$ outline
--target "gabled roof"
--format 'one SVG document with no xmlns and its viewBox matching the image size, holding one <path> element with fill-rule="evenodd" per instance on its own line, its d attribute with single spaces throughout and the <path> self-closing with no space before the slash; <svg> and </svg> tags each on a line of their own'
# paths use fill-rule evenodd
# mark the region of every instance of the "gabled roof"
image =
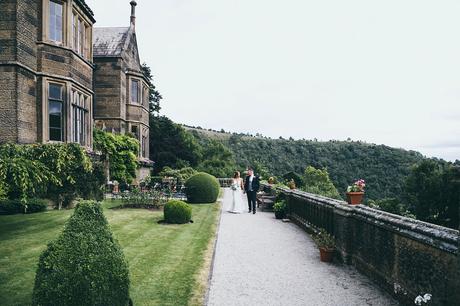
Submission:
<svg viewBox="0 0 460 306">
<path fill-rule="evenodd" d="M 129 40 L 128 38 L 130 33 L 131 27 L 95 27 L 93 33 L 94 38 L 93 49 L 93 57 L 117 57 L 121 56 L 123 51 L 126 50 Z"/>
<path fill-rule="evenodd" d="M 81 9 L 85 11 L 93 23 L 95 22 L 94 15 L 93 11 L 90 8 L 86 3 L 85 0 L 76 0 L 75 2 L 79 5 Z"/>
</svg>

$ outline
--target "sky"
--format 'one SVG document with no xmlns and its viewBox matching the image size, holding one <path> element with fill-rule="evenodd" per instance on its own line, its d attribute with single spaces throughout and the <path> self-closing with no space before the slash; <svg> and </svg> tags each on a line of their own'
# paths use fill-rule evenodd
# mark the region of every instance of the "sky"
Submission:
<svg viewBox="0 0 460 306">
<path fill-rule="evenodd" d="M 419 151 L 429 157 L 437 157 L 453 161 L 460 158 L 460 20 L 460 1 L 456 0 L 347 0 L 138 0 L 136 15 L 136 30 L 141 59 L 151 67 L 154 75 L 154 83 L 163 96 L 161 113 L 178 123 L 229 131 L 297 139 L 340 140 L 350 139 Z M 85 0 L 95 12 L 96 26 L 129 26 L 130 0 Z"/>
</svg>

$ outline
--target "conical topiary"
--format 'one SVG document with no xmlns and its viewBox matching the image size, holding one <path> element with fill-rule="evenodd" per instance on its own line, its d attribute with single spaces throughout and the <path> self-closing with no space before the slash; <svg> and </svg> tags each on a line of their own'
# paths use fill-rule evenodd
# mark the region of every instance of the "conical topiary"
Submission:
<svg viewBox="0 0 460 306">
<path fill-rule="evenodd" d="M 74 213 L 67 222 L 62 234 L 54 241 L 48 244 L 47 249 L 41 254 L 36 275 L 32 305 L 58 305 L 62 306 L 73 305 L 85 306 L 94 305 L 129 305 L 129 283 L 128 266 L 120 246 L 113 237 L 101 207 L 96 201 L 81 201 L 77 206 Z"/>
</svg>

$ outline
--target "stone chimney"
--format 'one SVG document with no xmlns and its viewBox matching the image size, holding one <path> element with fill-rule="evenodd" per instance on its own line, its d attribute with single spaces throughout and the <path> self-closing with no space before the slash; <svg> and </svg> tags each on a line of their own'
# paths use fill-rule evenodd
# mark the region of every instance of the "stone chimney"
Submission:
<svg viewBox="0 0 460 306">
<path fill-rule="evenodd" d="M 131 11 L 130 22 L 131 25 L 135 26 L 135 22 L 136 18 L 135 13 L 135 9 L 137 5 L 137 2 L 134 0 L 132 0 L 130 3 L 131 7 Z"/>
</svg>

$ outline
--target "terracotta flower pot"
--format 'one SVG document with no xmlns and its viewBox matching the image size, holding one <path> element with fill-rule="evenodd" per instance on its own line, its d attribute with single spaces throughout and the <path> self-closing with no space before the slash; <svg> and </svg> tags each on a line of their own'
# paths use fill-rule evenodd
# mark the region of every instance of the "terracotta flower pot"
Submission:
<svg viewBox="0 0 460 306">
<path fill-rule="evenodd" d="M 352 205 L 356 205 L 361 204 L 364 194 L 364 192 L 348 192 L 346 193 L 347 197 L 347 202 Z"/>
<path fill-rule="evenodd" d="M 334 253 L 334 249 L 319 248 L 320 252 L 320 260 L 323 262 L 332 262 Z"/>
</svg>

